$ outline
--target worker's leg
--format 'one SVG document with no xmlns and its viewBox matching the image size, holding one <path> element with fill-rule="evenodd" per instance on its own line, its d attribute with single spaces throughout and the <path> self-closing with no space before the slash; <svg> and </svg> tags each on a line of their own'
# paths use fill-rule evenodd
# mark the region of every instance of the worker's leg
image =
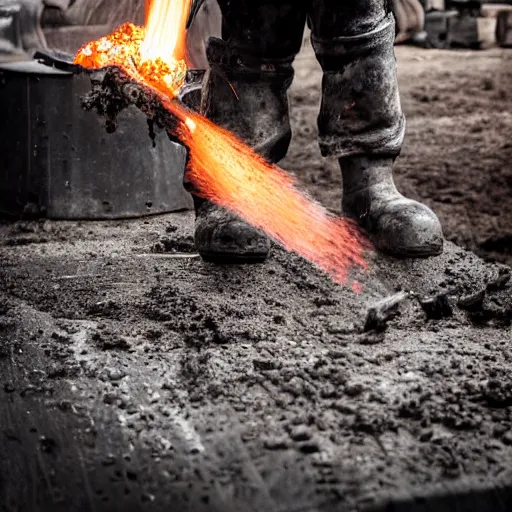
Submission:
<svg viewBox="0 0 512 512">
<path fill-rule="evenodd" d="M 291 138 L 288 109 L 287 91 L 292 82 L 293 72 L 292 63 L 301 46 L 309 0 L 219 0 L 222 16 L 223 40 L 211 39 L 208 45 L 207 53 L 210 69 L 203 91 L 203 112 L 209 119 L 233 132 L 269 161 L 276 162 L 285 157 Z M 268 255 L 269 241 L 263 234 L 228 212 L 202 199 L 195 198 L 197 216 L 195 236 L 196 248 L 204 258 L 218 262 L 263 260 Z"/>
<path fill-rule="evenodd" d="M 396 255 L 413 256 L 426 256 L 441 253 L 443 238 L 439 221 L 432 211 L 420 203 L 404 198 L 397 190 L 393 181 L 392 166 L 402 147 L 405 128 L 405 121 L 401 108 L 397 82 L 394 49 L 395 26 L 390 0 L 314 0 L 311 12 L 312 41 L 318 59 L 324 71 L 322 103 L 318 121 L 322 155 L 339 157 L 343 179 L 343 208 L 346 214 L 355 218 L 368 232 L 377 248 Z"/>
</svg>

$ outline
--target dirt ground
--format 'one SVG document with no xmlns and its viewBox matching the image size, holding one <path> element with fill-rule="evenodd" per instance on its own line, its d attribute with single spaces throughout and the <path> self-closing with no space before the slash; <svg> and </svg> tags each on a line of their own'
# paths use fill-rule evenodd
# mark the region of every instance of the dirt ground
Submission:
<svg viewBox="0 0 512 512">
<path fill-rule="evenodd" d="M 493 49 L 481 52 L 461 51 L 420 50 L 413 47 L 396 47 L 402 103 L 408 123 L 405 145 L 401 157 L 397 162 L 397 183 L 401 191 L 410 197 L 424 201 L 439 215 L 448 239 L 487 258 L 512 264 L 512 91 L 512 51 Z M 297 74 L 291 99 L 292 112 L 295 125 L 295 140 L 284 166 L 295 171 L 321 201 L 334 210 L 339 211 L 339 172 L 336 163 L 320 159 L 315 138 L 315 123 L 320 93 L 321 73 L 308 44 L 298 59 Z"/>
<path fill-rule="evenodd" d="M 448 241 L 444 255 L 426 260 L 400 261 L 374 255 L 361 295 L 338 286 L 303 260 L 276 247 L 265 265 L 220 268 L 203 263 L 194 253 L 190 212 L 139 220 L 119 222 L 27 222 L 0 225 L 0 448 L 0 511 L 73 510 L 257 511 L 454 510 L 454 494 L 460 511 L 509 510 L 512 505 L 512 292 L 509 266 L 487 262 Z M 404 108 L 408 118 L 407 144 L 397 166 L 397 182 L 404 193 L 427 202 L 441 217 L 447 238 L 495 260 L 511 263 L 512 231 L 512 97 L 511 93 L 512 51 L 440 52 L 397 48 Z M 297 79 L 291 94 L 294 140 L 284 166 L 295 172 L 318 199 L 338 211 L 340 179 L 334 163 L 321 160 L 314 135 L 321 75 L 308 47 L 297 61 Z M 413 292 L 394 312 L 384 331 L 364 328 L 369 306 L 400 289 Z"/>
</svg>

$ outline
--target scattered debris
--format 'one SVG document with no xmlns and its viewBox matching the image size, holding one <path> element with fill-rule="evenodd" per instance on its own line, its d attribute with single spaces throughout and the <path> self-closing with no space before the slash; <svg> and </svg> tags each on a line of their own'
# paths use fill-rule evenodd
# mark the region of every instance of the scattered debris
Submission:
<svg viewBox="0 0 512 512">
<path fill-rule="evenodd" d="M 269 450 L 285 450 L 289 448 L 289 443 L 287 439 L 286 438 L 281 436 L 282 437 L 270 437 L 264 440 L 263 443 L 264 447 Z"/>
<path fill-rule="evenodd" d="M 290 438 L 294 441 L 299 442 L 304 441 L 308 441 L 312 438 L 312 433 L 310 429 L 305 425 L 298 425 L 291 430 L 290 434 Z"/>
<path fill-rule="evenodd" d="M 499 271 L 498 276 L 487 284 L 486 289 L 489 292 L 493 292 L 503 290 L 506 288 L 510 281 L 512 276 L 511 270 L 508 268 L 501 268 Z"/>
<path fill-rule="evenodd" d="M 447 295 L 443 293 L 436 295 L 436 296 L 420 300 L 420 304 L 423 310 L 427 314 L 427 319 L 432 320 L 440 320 L 449 317 L 453 315 L 453 309 L 451 305 L 450 301 Z"/>
<path fill-rule="evenodd" d="M 383 342 L 385 338 L 385 331 L 372 331 L 366 332 L 361 334 L 358 341 L 362 345 L 376 345 Z"/>
<path fill-rule="evenodd" d="M 320 451 L 320 448 L 318 442 L 314 440 L 310 440 L 300 445 L 299 449 L 302 453 L 307 454 L 311 454 L 316 453 Z"/>
<path fill-rule="evenodd" d="M 346 395 L 350 397 L 355 397 L 360 395 L 364 392 L 365 388 L 363 384 L 360 382 L 348 382 L 345 386 L 344 390 Z"/>
<path fill-rule="evenodd" d="M 474 324 L 483 325 L 493 321 L 498 325 L 506 327 L 512 324 L 512 301 L 499 293 L 508 288 L 512 276 L 509 268 L 503 268 L 499 270 L 498 275 L 487 283 L 486 286 L 467 296 L 460 298 L 457 304 L 460 308 L 468 313 L 468 317 Z"/>
<path fill-rule="evenodd" d="M 481 309 L 486 296 L 486 290 L 482 289 L 472 294 L 463 297 L 457 302 L 458 307 L 466 311 L 475 311 Z"/>
<path fill-rule="evenodd" d="M 194 241 L 193 237 L 190 235 L 186 236 L 176 236 L 172 237 L 162 238 L 151 247 L 151 253 L 162 254 L 169 253 L 174 254 L 178 254 L 182 253 L 187 254 L 196 253 Z"/>
<path fill-rule="evenodd" d="M 387 324 L 391 319 L 395 317 L 398 312 L 398 306 L 410 295 L 405 292 L 398 292 L 379 301 L 368 309 L 364 328 L 364 332 L 375 331 L 382 332 L 387 328 Z"/>
<path fill-rule="evenodd" d="M 266 360 L 262 359 L 258 360 L 254 359 L 256 360 L 253 360 L 253 368 L 258 371 L 268 371 L 272 370 L 276 368 L 276 362 L 271 360 Z"/>
</svg>

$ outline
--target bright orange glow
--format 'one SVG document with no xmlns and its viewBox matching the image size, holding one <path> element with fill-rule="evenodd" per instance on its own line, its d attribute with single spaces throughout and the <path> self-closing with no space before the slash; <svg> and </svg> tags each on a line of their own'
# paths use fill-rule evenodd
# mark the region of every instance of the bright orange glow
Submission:
<svg viewBox="0 0 512 512">
<path fill-rule="evenodd" d="M 150 85 L 170 97 L 174 97 L 185 79 L 187 67 L 185 61 L 186 23 L 192 0 L 146 0 L 146 28 L 139 27 L 129 23 L 125 23 L 110 34 L 95 41 L 89 42 L 78 51 L 74 62 L 84 67 L 97 69 L 113 65 L 121 67 L 132 78 Z"/>
<path fill-rule="evenodd" d="M 144 60 L 161 58 L 166 62 L 169 56 L 178 61 L 184 60 L 186 51 L 186 43 L 185 30 L 188 13 L 190 12 L 191 0 L 146 0 L 146 37 L 141 48 L 141 53 Z"/>
<path fill-rule="evenodd" d="M 328 273 L 339 283 L 345 283 L 350 269 L 354 266 L 366 268 L 363 252 L 370 247 L 368 242 L 360 237 L 358 230 L 348 220 L 331 215 L 322 207 L 297 189 L 295 180 L 287 173 L 276 166 L 268 163 L 235 136 L 202 116 L 191 111 L 174 99 L 185 78 L 185 25 L 191 0 L 146 0 L 146 28 L 125 24 L 108 36 L 85 45 L 77 54 L 74 62 L 85 67 L 95 69 L 113 65 L 121 67 L 131 78 L 148 86 L 159 97 L 163 106 L 180 121 L 177 136 L 189 150 L 190 158 L 187 176 L 202 196 L 231 211 L 266 233 L 286 249 L 297 253 Z M 360 290 L 359 284 L 353 283 L 354 292 Z"/>
</svg>

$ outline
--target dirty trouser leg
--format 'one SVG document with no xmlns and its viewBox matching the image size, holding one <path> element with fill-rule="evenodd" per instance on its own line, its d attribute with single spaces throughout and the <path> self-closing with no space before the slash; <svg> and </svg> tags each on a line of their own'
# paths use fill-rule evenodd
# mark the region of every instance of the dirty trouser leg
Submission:
<svg viewBox="0 0 512 512">
<path fill-rule="evenodd" d="M 397 83 L 394 50 L 395 27 L 389 0 L 313 0 L 313 7 L 311 11 L 312 41 L 317 57 L 323 69 L 323 97 L 318 121 L 321 151 L 324 156 L 342 157 L 360 154 L 377 154 L 396 156 L 400 151 L 404 136 L 405 122 L 401 109 Z"/>
<path fill-rule="evenodd" d="M 291 137 L 288 112 L 287 91 L 293 79 L 292 63 L 301 46 L 309 0 L 218 0 L 223 17 L 222 34 L 223 40 L 211 39 L 207 51 L 208 60 L 212 70 L 205 89 L 205 116 L 232 131 L 268 160 L 276 162 L 285 156 Z"/>
<path fill-rule="evenodd" d="M 271 162 L 277 162 L 285 156 L 291 139 L 287 94 L 294 75 L 292 63 L 301 46 L 309 0 L 219 0 L 222 16 L 222 40 L 211 38 L 208 45 L 207 54 L 210 70 L 204 86 L 202 110 L 205 116 L 236 134 L 258 153 Z M 266 257 L 270 247 L 268 239 L 260 232 L 230 213 L 196 196 L 196 222 L 195 239 L 197 251 L 206 259 L 218 262 L 261 261 Z"/>
<path fill-rule="evenodd" d="M 313 47 L 323 70 L 323 98 L 318 120 L 321 154 L 339 158 L 343 179 L 343 210 L 364 228 L 378 249 L 396 256 L 416 257 L 440 254 L 443 246 L 442 230 L 436 215 L 423 204 L 407 199 L 398 192 L 393 180 L 393 162 L 400 152 L 405 132 L 405 120 L 401 109 L 397 81 L 394 51 L 395 25 L 390 0 L 312 0 L 310 19 Z"/>
</svg>

